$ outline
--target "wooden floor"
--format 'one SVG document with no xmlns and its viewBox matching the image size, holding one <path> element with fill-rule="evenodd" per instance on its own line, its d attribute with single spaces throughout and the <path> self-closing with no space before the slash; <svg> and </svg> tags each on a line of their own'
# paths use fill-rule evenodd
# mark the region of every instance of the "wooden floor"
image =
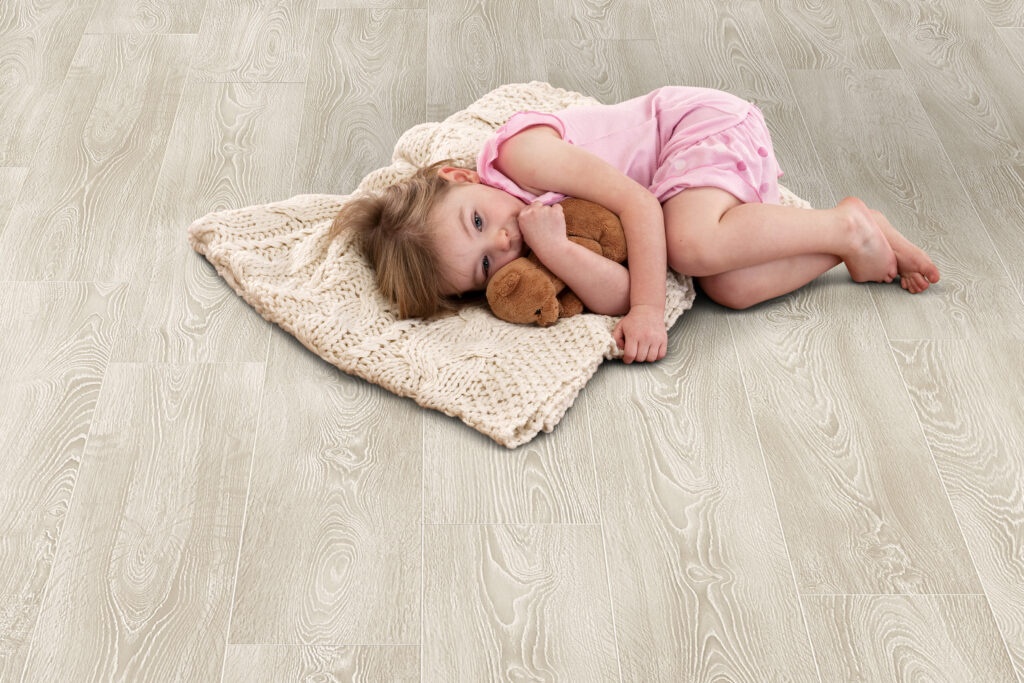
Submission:
<svg viewBox="0 0 1024 683">
<path fill-rule="evenodd" d="M 342 681 L 1022 681 L 1024 669 L 1024 5 L 1021 0 L 691 0 L 568 1 L 373 0 L 269 1 L 0 1 L 0 452 L 0 681 L 277 681 L 328 675 Z M 316 192 L 348 194 L 368 171 L 387 165 L 399 134 L 417 123 L 442 119 L 500 84 L 538 79 L 614 103 L 672 83 L 720 88 L 757 103 L 767 118 L 787 186 L 820 208 L 856 194 L 932 255 L 943 280 L 916 297 L 894 284 L 855 284 L 841 265 L 796 293 L 739 312 L 703 298 L 670 330 L 668 355 L 656 364 L 604 363 L 554 431 L 510 452 L 458 421 L 336 370 L 249 308 L 186 243 L 186 226 L 205 213 Z"/>
</svg>

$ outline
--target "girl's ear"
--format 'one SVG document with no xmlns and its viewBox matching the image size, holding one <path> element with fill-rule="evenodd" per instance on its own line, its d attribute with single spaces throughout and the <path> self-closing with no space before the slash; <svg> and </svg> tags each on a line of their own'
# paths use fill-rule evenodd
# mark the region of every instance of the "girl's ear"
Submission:
<svg viewBox="0 0 1024 683">
<path fill-rule="evenodd" d="M 479 182 L 479 177 L 475 171 L 461 168 L 457 168 L 449 166 L 445 166 L 440 169 L 438 173 L 439 176 L 450 182 L 471 182 L 475 183 Z"/>
</svg>

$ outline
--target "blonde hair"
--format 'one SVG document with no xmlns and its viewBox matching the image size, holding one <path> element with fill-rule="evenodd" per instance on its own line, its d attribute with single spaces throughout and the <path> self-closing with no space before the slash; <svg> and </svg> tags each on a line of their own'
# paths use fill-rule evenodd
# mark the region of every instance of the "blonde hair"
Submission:
<svg viewBox="0 0 1024 683">
<path fill-rule="evenodd" d="M 442 260 L 437 241 L 437 226 L 430 221 L 429 214 L 447 194 L 454 185 L 437 174 L 443 166 L 456 166 L 451 158 L 419 169 L 412 177 L 388 187 L 379 195 L 358 196 L 347 202 L 334 219 L 330 233 L 331 239 L 346 230 L 355 232 L 358 245 L 375 269 L 377 286 L 383 295 L 398 307 L 400 318 L 429 317 L 438 313 L 458 310 L 462 304 L 480 299 L 482 292 L 472 292 L 468 297 L 444 295 L 458 288 L 443 274 Z"/>
</svg>

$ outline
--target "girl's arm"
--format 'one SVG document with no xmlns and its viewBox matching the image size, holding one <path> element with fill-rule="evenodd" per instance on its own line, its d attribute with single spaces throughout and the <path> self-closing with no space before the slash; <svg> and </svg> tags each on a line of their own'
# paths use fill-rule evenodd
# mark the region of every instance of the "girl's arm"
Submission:
<svg viewBox="0 0 1024 683">
<path fill-rule="evenodd" d="M 620 316 L 628 313 L 630 306 L 630 275 L 626 267 L 576 243 L 566 240 L 559 244 L 534 250 L 540 261 L 572 290 L 589 310 L 603 315 Z"/>
<path fill-rule="evenodd" d="M 660 204 L 650 191 L 593 153 L 568 143 L 544 130 L 545 126 L 537 126 L 521 131 L 504 142 L 499 149 L 500 170 L 521 187 L 538 188 L 596 202 L 618 215 L 623 226 L 627 243 L 629 306 L 645 305 L 664 312 L 666 298 L 666 242 L 663 211 Z M 575 264 L 584 263 L 584 256 L 576 251 L 580 259 L 570 259 L 566 256 L 555 265 L 550 265 L 538 251 L 538 257 L 594 310 L 580 292 L 589 292 L 594 301 L 600 305 L 598 290 L 603 286 L 596 274 Z M 622 268 L 609 260 L 594 254 L 596 258 Z M 588 259 L 596 269 L 597 261 Z M 605 274 L 611 269 L 602 265 Z"/>
</svg>

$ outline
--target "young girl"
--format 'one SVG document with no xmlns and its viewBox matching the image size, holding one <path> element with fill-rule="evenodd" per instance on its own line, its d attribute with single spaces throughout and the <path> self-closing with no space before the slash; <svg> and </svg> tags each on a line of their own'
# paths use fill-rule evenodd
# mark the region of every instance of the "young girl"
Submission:
<svg viewBox="0 0 1024 683">
<path fill-rule="evenodd" d="M 830 209 L 816 210 L 780 206 L 777 178 L 783 175 L 775 159 L 769 133 L 759 108 L 731 94 L 707 88 L 668 86 L 619 104 L 569 108 L 553 114 L 530 111 L 516 113 L 485 142 L 474 171 L 438 162 L 376 197 L 357 198 L 340 211 L 331 230 L 355 229 L 376 272 L 380 291 L 398 306 L 400 317 L 426 316 L 456 308 L 463 292 L 483 292 L 492 274 L 530 248 L 593 312 L 624 316 L 613 332 L 626 363 L 658 360 L 665 355 L 668 340 L 664 322 L 666 267 L 693 277 L 711 300 L 738 310 L 793 291 L 843 261 L 855 282 L 890 282 L 899 274 L 901 287 L 916 294 L 940 279 L 938 270 L 926 254 L 896 231 L 882 214 L 849 196 Z M 567 240 L 560 202 L 566 195 L 595 201 L 619 215 L 626 235 L 628 268 Z"/>
</svg>

